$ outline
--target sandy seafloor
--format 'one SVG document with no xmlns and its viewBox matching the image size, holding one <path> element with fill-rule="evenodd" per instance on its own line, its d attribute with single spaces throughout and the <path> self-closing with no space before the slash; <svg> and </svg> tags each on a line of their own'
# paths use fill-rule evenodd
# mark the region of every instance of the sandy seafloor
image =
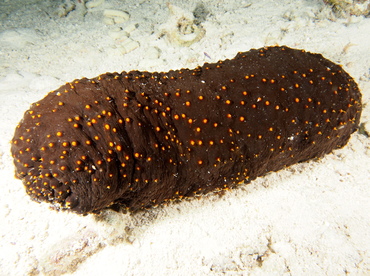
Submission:
<svg viewBox="0 0 370 276">
<path fill-rule="evenodd" d="M 169 43 L 167 37 L 161 35 L 160 26 L 168 20 L 169 12 L 165 1 L 130 1 L 106 0 L 104 4 L 88 10 L 83 17 L 77 9 L 62 17 L 57 16 L 59 1 L 21 0 L 2 1 L 0 7 L 0 196 L 0 275 L 257 275 L 370 275 L 370 143 L 369 134 L 370 64 L 370 19 L 362 16 L 337 17 L 320 1 L 269 0 L 233 1 L 203 1 L 209 13 L 202 25 L 207 32 L 202 39 L 188 47 L 182 47 Z M 36 204 L 26 195 L 22 183 L 14 178 L 14 170 L 9 150 L 14 128 L 32 102 L 39 100 L 48 92 L 73 79 L 84 77 L 93 77 L 106 72 L 138 70 L 161 71 L 183 68 L 193 68 L 204 63 L 232 57 L 238 52 L 261 47 L 266 45 L 285 45 L 323 54 L 327 58 L 342 65 L 357 81 L 363 94 L 363 131 L 354 133 L 347 146 L 320 159 L 296 165 L 276 173 L 271 173 L 237 189 L 225 192 L 223 196 L 217 194 L 149 210 L 132 215 L 107 211 L 99 215 L 80 216 L 72 213 L 54 211 L 45 204 Z M 110 35 L 118 26 L 123 28 L 136 23 L 138 28 L 130 33 L 130 38 L 141 45 L 125 55 L 119 50 L 121 41 L 113 39 Z M 131 16 L 127 22 L 111 25 L 105 25 L 103 14 L 104 9 L 126 10 Z M 198 2 L 184 1 L 171 2 L 187 11 L 193 11 Z"/>
</svg>

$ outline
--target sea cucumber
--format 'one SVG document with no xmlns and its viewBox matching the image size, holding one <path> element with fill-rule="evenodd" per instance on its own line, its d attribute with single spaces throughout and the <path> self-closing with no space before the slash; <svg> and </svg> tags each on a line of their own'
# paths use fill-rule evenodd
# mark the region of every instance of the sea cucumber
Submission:
<svg viewBox="0 0 370 276">
<path fill-rule="evenodd" d="M 293 164 L 321 156 L 345 145 L 353 132 L 358 128 L 361 111 L 361 94 L 355 81 L 339 66 L 319 55 L 283 46 L 262 48 L 239 53 L 232 59 L 204 65 L 193 70 L 187 69 L 158 73 L 136 71 L 104 74 L 92 79 L 82 79 L 67 83 L 32 105 L 16 128 L 11 149 L 16 169 L 16 177 L 22 179 L 27 192 L 34 200 L 51 202 L 58 209 L 67 209 L 83 214 L 99 211 L 116 203 L 133 211 L 157 205 L 169 201 L 234 187 L 239 183 L 248 182 L 271 171 L 276 171 Z"/>
</svg>

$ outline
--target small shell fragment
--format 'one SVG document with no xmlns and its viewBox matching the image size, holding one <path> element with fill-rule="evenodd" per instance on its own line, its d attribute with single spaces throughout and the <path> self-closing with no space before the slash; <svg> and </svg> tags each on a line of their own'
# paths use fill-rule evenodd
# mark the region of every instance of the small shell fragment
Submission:
<svg viewBox="0 0 370 276">
<path fill-rule="evenodd" d="M 92 0 L 90 1 L 89 1 L 85 4 L 86 8 L 91 9 L 89 8 L 94 8 L 98 6 L 99 6 L 105 2 L 105 0 Z"/>
<path fill-rule="evenodd" d="M 126 54 L 134 50 L 140 46 L 139 42 L 135 41 L 130 38 L 129 38 L 124 41 L 124 42 L 121 46 L 117 47 L 119 51 L 123 54 Z"/>
<path fill-rule="evenodd" d="M 104 17 L 110 19 L 108 20 L 104 19 L 104 23 L 111 25 L 112 24 L 117 24 L 125 22 L 128 20 L 129 20 L 130 16 L 127 12 L 123 11 L 110 9 L 106 9 L 103 13 Z"/>
<path fill-rule="evenodd" d="M 136 30 L 138 26 L 138 25 L 137 23 L 133 23 L 131 24 L 130 24 L 123 29 L 123 31 L 128 32 L 126 33 L 130 33 Z"/>
<path fill-rule="evenodd" d="M 108 34 L 112 39 L 117 40 L 122 40 L 122 39 L 124 40 L 129 37 L 129 33 L 125 32 L 127 31 L 121 30 L 110 30 L 112 31 L 108 31 Z"/>
</svg>

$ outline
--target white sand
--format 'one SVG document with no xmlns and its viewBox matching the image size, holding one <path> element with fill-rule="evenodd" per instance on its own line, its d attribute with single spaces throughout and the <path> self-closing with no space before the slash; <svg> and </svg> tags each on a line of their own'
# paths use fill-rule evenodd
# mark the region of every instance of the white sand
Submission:
<svg viewBox="0 0 370 276">
<path fill-rule="evenodd" d="M 133 216 L 107 211 L 99 216 L 83 216 L 51 210 L 47 204 L 37 204 L 28 198 L 20 181 L 13 178 L 14 170 L 9 151 L 9 145 L 15 126 L 31 103 L 40 99 L 49 91 L 75 78 L 92 77 L 108 71 L 138 70 L 163 71 L 185 67 L 191 68 L 204 63 L 232 57 L 238 52 L 267 45 L 285 45 L 321 53 L 330 60 L 340 63 L 357 81 L 363 93 L 364 108 L 362 121 L 369 132 L 370 66 L 370 18 L 359 17 L 337 18 L 319 1 L 270 0 L 232 1 L 203 1 L 210 13 L 203 25 L 206 31 L 206 36 L 189 47 L 180 47 L 169 44 L 165 38 L 159 36 L 159 26 L 168 20 L 166 1 L 128 1 L 108 0 L 102 5 L 88 11 L 83 20 L 76 10 L 61 18 L 54 16 L 58 1 L 27 0 L 3 0 L 0 4 L 0 134 L 0 275 L 145 275 L 346 275 L 370 275 L 370 140 L 364 134 L 354 133 L 347 146 L 319 160 L 297 165 L 277 173 L 273 173 L 221 196 L 213 195 L 143 212 Z M 124 56 L 116 48 L 121 44 L 107 35 L 117 26 L 125 27 L 136 22 L 139 27 L 131 33 L 131 39 L 140 43 L 140 47 Z M 118 9 L 130 13 L 130 21 L 109 27 L 103 23 L 103 9 Z M 198 1 L 178 1 L 172 3 L 191 12 Z"/>
</svg>

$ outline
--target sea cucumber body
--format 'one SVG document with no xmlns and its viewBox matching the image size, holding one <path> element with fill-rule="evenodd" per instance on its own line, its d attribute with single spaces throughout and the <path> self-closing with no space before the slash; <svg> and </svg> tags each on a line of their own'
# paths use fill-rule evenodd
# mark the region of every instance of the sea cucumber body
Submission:
<svg viewBox="0 0 370 276">
<path fill-rule="evenodd" d="M 184 69 L 162 73 L 153 73 L 136 71 L 104 74 L 96 78 L 76 80 L 51 92 L 43 99 L 33 104 L 17 127 L 12 142 L 12 152 L 16 168 L 16 176 L 23 180 L 27 193 L 36 201 L 48 201 L 61 209 L 69 209 L 78 213 L 96 212 L 115 203 L 123 205 L 132 210 L 149 207 L 167 201 L 232 187 L 238 183 L 248 182 L 271 171 L 276 171 L 293 164 L 321 156 L 345 145 L 351 135 L 358 127 L 361 110 L 361 95 L 354 80 L 339 66 L 317 54 L 313 54 L 285 47 L 268 47 L 237 54 L 235 58 L 212 64 L 206 64 L 193 70 Z"/>
</svg>

